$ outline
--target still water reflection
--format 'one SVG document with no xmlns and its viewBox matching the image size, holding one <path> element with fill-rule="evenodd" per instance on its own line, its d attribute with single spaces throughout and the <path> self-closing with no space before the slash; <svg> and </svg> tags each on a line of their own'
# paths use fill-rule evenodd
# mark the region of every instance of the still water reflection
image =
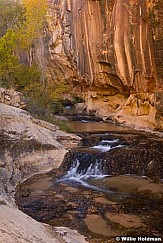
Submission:
<svg viewBox="0 0 163 243">
<path fill-rule="evenodd" d="M 101 122 L 97 122 L 75 121 L 70 121 L 69 120 L 68 125 L 73 132 L 93 132 L 91 133 L 102 132 L 132 132 L 134 131 L 130 128 L 122 126 L 116 124 Z"/>
</svg>

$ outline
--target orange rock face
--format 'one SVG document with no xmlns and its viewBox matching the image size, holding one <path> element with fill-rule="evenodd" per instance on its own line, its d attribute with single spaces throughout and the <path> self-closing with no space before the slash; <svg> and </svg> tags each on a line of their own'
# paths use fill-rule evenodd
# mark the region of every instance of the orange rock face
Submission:
<svg viewBox="0 0 163 243">
<path fill-rule="evenodd" d="M 162 5 L 161 1 L 149 0 L 140 1 L 140 0 L 67 0 L 63 1 L 51 1 L 55 9 L 53 12 L 58 13 L 55 33 L 59 33 L 59 44 L 55 46 L 54 52 L 64 53 L 73 67 L 77 70 L 79 77 L 79 82 L 75 84 L 81 87 L 82 93 L 86 101 L 87 110 L 95 110 L 96 114 L 101 115 L 105 119 L 112 118 L 121 123 L 126 123 L 126 115 L 133 125 L 137 122 L 132 116 L 141 117 L 142 122 L 142 126 L 154 128 L 155 127 L 162 128 L 162 116 L 156 104 L 160 102 L 160 97 L 162 97 L 162 92 L 156 95 L 157 91 L 162 89 L 162 66 L 161 62 L 163 49 L 163 43 L 161 33 L 161 27 L 163 30 L 163 22 L 161 19 L 162 13 L 160 9 Z"/>
<path fill-rule="evenodd" d="M 147 18 L 146 1 L 137 1 L 121 0 L 109 1 L 105 0 L 99 1 L 86 1 L 73 1 L 74 3 L 72 7 L 73 18 L 75 51 L 77 51 L 77 62 L 80 73 L 89 77 L 90 83 L 93 86 L 101 86 L 108 89 L 110 85 L 118 89 L 117 85 L 124 88 L 123 85 L 133 88 L 137 91 L 149 92 L 155 86 L 156 82 L 155 64 L 152 45 L 153 45 L 150 27 Z"/>
</svg>

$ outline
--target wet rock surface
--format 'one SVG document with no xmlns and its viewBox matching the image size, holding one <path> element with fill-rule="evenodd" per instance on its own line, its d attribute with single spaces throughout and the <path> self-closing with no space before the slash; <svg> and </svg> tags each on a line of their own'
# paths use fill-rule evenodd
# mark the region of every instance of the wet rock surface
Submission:
<svg viewBox="0 0 163 243">
<path fill-rule="evenodd" d="M 41 192 L 33 188 L 27 193 L 27 188 L 30 188 L 35 179 L 21 188 L 20 189 L 21 193 L 16 195 L 18 207 L 24 212 L 38 221 L 46 223 L 56 227 L 61 226 L 68 227 L 76 230 L 87 237 L 87 241 L 92 242 L 100 242 L 103 240 L 107 240 L 112 239 L 113 243 L 116 235 L 130 235 L 134 236 L 139 235 L 145 236 L 148 235 L 161 237 L 162 233 L 162 205 L 161 207 L 162 194 L 153 194 L 148 191 L 139 193 L 140 192 L 135 193 L 132 197 L 127 200 L 125 196 L 119 202 L 112 198 L 112 194 L 105 194 L 80 187 L 73 187 L 72 185 L 62 184 L 56 186 L 56 184 L 50 188 Z M 44 178 L 37 178 L 37 183 Z"/>
<path fill-rule="evenodd" d="M 0 243 L 27 243 L 29 242 L 36 243 L 40 242 L 45 243 L 63 243 L 66 241 L 63 241 L 62 237 L 55 232 L 50 226 L 46 225 L 44 225 L 40 223 L 26 215 L 15 207 L 13 205 L 8 199 L 0 195 L 0 213 L 1 217 L 0 224 Z"/>
<path fill-rule="evenodd" d="M 69 227 L 76 230 L 86 236 L 89 242 L 98 242 L 107 241 L 115 242 L 115 236 L 120 235 L 126 235 L 137 236 L 135 235 L 161 237 L 162 235 L 162 218 L 163 210 L 161 201 L 163 189 L 161 181 L 159 182 L 162 177 L 162 149 L 163 143 L 161 139 L 150 137 L 140 134 L 112 134 L 106 135 L 98 134 L 83 134 L 83 139 L 79 148 L 71 151 L 67 154 L 60 168 L 40 176 L 38 175 L 25 182 L 19 186 L 16 195 L 16 200 L 17 204 L 21 210 L 37 220 L 41 222 L 45 222 L 53 226 L 60 226 Z M 74 159 L 78 159 L 81 161 L 82 157 L 88 159 L 88 164 L 93 163 L 93 159 L 102 159 L 104 162 L 104 170 L 109 174 L 114 175 L 113 177 L 106 177 L 100 180 L 88 179 L 87 182 L 95 187 L 92 189 L 85 187 L 79 182 L 69 181 L 62 180 L 62 177 L 70 168 Z M 117 144 L 124 145 L 124 147 L 114 148 L 106 152 L 98 152 L 92 147 L 103 139 L 109 140 L 113 139 L 117 139 Z M 156 184 L 149 179 L 137 178 L 136 175 L 150 175 L 146 172 L 151 168 L 151 178 L 158 182 Z M 115 175 L 127 174 L 135 174 L 135 176 L 117 177 L 117 183 L 121 183 L 121 188 L 114 181 Z M 153 190 L 153 192 L 149 191 L 143 191 L 147 189 Z M 156 162 L 151 161 L 157 161 L 157 165 L 155 169 Z M 155 223 L 153 217 L 155 218 Z"/>
<path fill-rule="evenodd" d="M 141 176 L 147 176 L 153 179 L 159 180 L 163 178 L 163 143 L 162 139 L 151 137 L 147 135 L 139 134 L 120 134 L 108 134 L 104 135 L 100 134 L 87 134 L 83 135 L 82 143 L 80 148 L 72 150 L 68 153 L 66 155 L 62 164 L 60 168 L 66 171 L 70 168 L 72 161 L 78 159 L 83 160 L 83 166 L 88 166 L 92 163 L 95 163 L 96 160 L 101 160 L 103 164 L 103 169 L 106 174 L 110 175 L 129 174 L 133 174 Z M 100 154 L 98 150 L 93 149 L 93 146 L 99 143 L 101 140 L 105 141 L 117 139 L 112 145 L 111 144 L 112 149 L 106 152 L 100 152 Z M 89 146 L 90 148 L 86 150 L 86 149 L 81 146 Z M 115 147 L 119 145 L 122 147 Z M 80 165 L 82 166 L 82 162 Z"/>
</svg>

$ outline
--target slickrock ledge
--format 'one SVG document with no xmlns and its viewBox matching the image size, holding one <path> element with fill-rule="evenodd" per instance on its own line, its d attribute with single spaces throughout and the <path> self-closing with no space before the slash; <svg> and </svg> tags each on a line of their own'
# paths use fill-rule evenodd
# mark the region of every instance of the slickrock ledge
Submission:
<svg viewBox="0 0 163 243">
<path fill-rule="evenodd" d="M 35 174 L 47 171 L 56 168 L 60 165 L 69 146 L 77 144 L 80 140 L 80 137 L 60 131 L 57 126 L 40 120 L 35 119 L 27 112 L 23 110 L 0 103 L 0 213 L 1 217 L 0 224 L 0 243 L 52 243 L 73 242 L 77 242 L 81 243 L 86 242 L 83 236 L 66 228 L 64 232 L 66 231 L 66 240 L 62 235 L 59 228 L 55 229 L 50 226 L 40 223 L 20 211 L 15 205 L 13 195 L 16 184 L 29 177 Z"/>
<path fill-rule="evenodd" d="M 16 208 L 10 203 L 2 197 L 0 197 L 0 212 L 1 216 L 0 225 L 0 243 L 23 243 L 27 242 L 36 243 L 58 243 L 65 242 L 54 233 L 56 232 L 52 232 L 51 227 L 46 226 L 46 227 L 42 224 L 36 221 L 23 213 Z"/>
<path fill-rule="evenodd" d="M 0 224 L 0 243 L 56 243 L 87 243 L 84 236 L 80 235 L 77 231 L 68 229 L 68 228 L 63 227 L 59 227 L 53 228 L 50 226 L 46 224 L 40 223 L 30 217 L 19 210 L 3 196 L 0 196 L 0 213 L 1 217 Z"/>
<path fill-rule="evenodd" d="M 60 131 L 58 127 L 54 125 L 47 122 L 35 119 L 27 112 L 23 110 L 3 104 L 0 104 L 0 169 L 0 192 L 13 192 L 15 184 L 32 175 L 38 173 L 44 172 L 53 168 L 57 168 L 61 163 L 63 159 L 66 152 L 67 152 L 66 147 L 68 146 L 77 144 L 81 140 L 78 136 Z"/>
</svg>

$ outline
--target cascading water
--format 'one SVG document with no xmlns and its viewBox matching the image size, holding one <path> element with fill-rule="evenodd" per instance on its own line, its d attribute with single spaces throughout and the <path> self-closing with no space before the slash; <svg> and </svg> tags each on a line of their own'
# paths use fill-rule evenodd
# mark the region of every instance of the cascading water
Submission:
<svg viewBox="0 0 163 243">
<path fill-rule="evenodd" d="M 79 170 L 80 164 L 80 162 L 77 158 L 72 164 L 69 170 L 66 175 L 65 175 L 60 179 L 57 181 L 60 182 L 75 183 L 91 189 L 99 191 L 104 191 L 102 192 L 109 191 L 92 185 L 86 181 L 89 179 L 104 179 L 102 178 L 109 176 L 105 174 L 104 173 L 102 169 L 102 165 L 101 161 L 97 161 L 93 164 L 90 164 L 89 167 L 84 170 Z"/>
<path fill-rule="evenodd" d="M 66 155 L 60 168 L 54 170 L 45 174 L 37 175 L 24 182 L 17 187 L 16 198 L 17 205 L 24 212 L 41 222 L 52 225 L 52 227 L 67 227 L 78 231 L 85 235 L 90 242 L 115 242 L 115 235 L 128 235 L 128 231 L 136 235 L 141 232 L 143 235 L 151 233 L 153 235 L 161 235 L 162 231 L 160 224 L 161 216 L 161 196 L 158 192 L 163 189 L 161 183 L 153 183 L 147 179 L 145 180 L 139 177 L 147 174 L 147 169 L 153 161 L 156 168 L 150 168 L 155 178 L 163 178 L 161 169 L 163 153 L 163 144 L 162 140 L 146 136 L 141 134 L 116 132 L 114 133 L 109 132 L 101 133 L 98 132 L 95 126 L 95 133 L 81 133 L 82 140 L 79 146 L 71 149 Z M 157 193 L 147 193 L 148 189 L 156 190 Z M 155 215 L 155 223 L 150 215 Z M 135 176 L 122 176 L 125 174 L 130 174 Z M 92 124 L 88 123 L 89 126 L 92 130 Z M 123 148 L 124 144 L 127 148 Z M 115 175 L 110 177 L 107 175 Z M 140 222 L 140 227 L 137 223 Z"/>
<path fill-rule="evenodd" d="M 102 179 L 111 175 L 106 174 L 103 168 L 103 166 L 104 160 L 100 158 L 97 158 L 99 154 L 103 153 L 115 148 L 119 148 L 125 146 L 118 144 L 120 139 L 115 139 L 113 140 L 102 140 L 96 145 L 90 148 L 96 150 L 96 154 L 84 154 L 79 158 L 74 159 L 67 173 L 58 180 L 58 182 L 62 182 L 62 181 L 70 183 L 74 182 L 82 185 L 89 188 L 94 189 L 99 191 L 99 188 L 96 187 L 91 185 L 87 181 L 91 179 Z M 104 189 L 100 189 L 100 191 L 107 191 Z"/>
<path fill-rule="evenodd" d="M 102 169 L 102 165 L 101 161 L 97 161 L 93 164 L 90 164 L 89 167 L 84 170 L 78 170 L 80 165 L 80 162 L 77 158 L 72 164 L 71 168 L 70 169 L 67 173 L 63 178 L 63 179 L 67 179 L 74 180 L 72 179 L 79 180 L 86 180 L 90 178 L 93 178 L 100 179 L 105 177 L 109 175 L 105 175 Z"/>
<path fill-rule="evenodd" d="M 103 140 L 99 142 L 99 144 L 92 147 L 93 149 L 97 149 L 101 151 L 102 152 L 106 152 L 114 148 L 123 147 L 125 146 L 123 145 L 118 144 L 119 140 L 120 139 L 115 139 L 113 140 Z"/>
</svg>

